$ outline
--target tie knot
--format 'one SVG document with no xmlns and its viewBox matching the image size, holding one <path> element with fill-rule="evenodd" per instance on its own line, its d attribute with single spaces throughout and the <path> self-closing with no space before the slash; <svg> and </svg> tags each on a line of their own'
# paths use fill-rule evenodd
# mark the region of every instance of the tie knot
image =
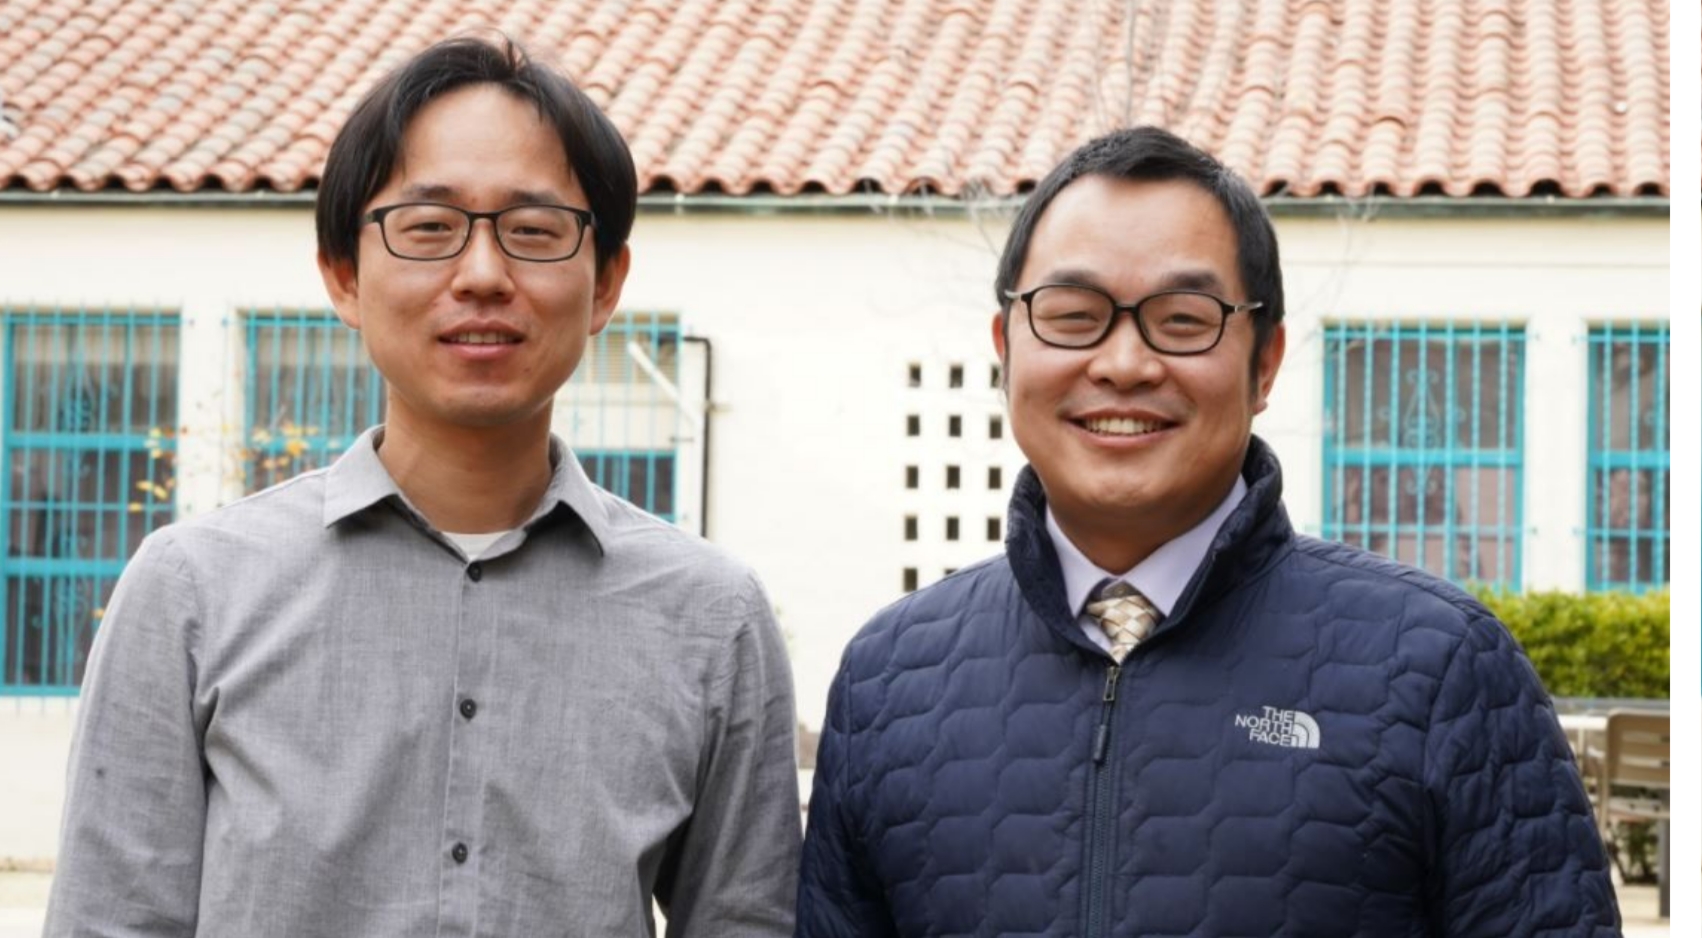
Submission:
<svg viewBox="0 0 1702 938">
<path fill-rule="evenodd" d="M 1086 612 L 1097 620 L 1110 641 L 1112 658 L 1120 664 L 1131 650 L 1150 636 L 1159 618 L 1158 610 L 1139 591 L 1123 581 L 1110 581 L 1096 590 L 1093 598 L 1086 606 Z"/>
<path fill-rule="evenodd" d="M 1122 580 L 1106 580 L 1101 583 L 1091 598 L 1095 600 L 1107 600 L 1120 599 L 1140 595 L 1134 587 Z"/>
</svg>

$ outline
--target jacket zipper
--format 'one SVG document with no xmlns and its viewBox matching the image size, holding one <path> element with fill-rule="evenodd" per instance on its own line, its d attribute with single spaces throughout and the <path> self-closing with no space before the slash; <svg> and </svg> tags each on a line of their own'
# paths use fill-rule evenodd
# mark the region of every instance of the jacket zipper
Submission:
<svg viewBox="0 0 1702 938">
<path fill-rule="evenodd" d="M 1102 699 L 1101 718 L 1094 734 L 1090 775 L 1087 827 L 1087 868 L 1083 938 L 1096 938 L 1107 933 L 1107 905 L 1112 799 L 1112 767 L 1106 764 L 1110 744 L 1117 683 L 1121 673 L 1120 665 L 1113 663 L 1108 669 Z"/>
</svg>

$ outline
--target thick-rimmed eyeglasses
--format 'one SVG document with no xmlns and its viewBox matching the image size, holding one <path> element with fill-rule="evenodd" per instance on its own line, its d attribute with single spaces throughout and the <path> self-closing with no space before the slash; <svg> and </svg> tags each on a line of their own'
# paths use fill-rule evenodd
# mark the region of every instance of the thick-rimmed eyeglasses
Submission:
<svg viewBox="0 0 1702 938">
<path fill-rule="evenodd" d="M 1130 312 L 1145 343 L 1159 353 L 1178 356 L 1197 355 L 1211 351 L 1221 341 L 1229 316 L 1238 312 L 1251 312 L 1264 306 L 1262 302 L 1233 304 L 1211 294 L 1187 289 L 1157 292 L 1130 304 L 1120 304 L 1099 288 L 1075 284 L 1054 283 L 1041 285 L 1021 294 L 1003 291 L 1008 300 L 1019 300 L 1028 308 L 1028 321 L 1037 340 L 1059 348 L 1082 349 L 1098 345 L 1114 328 L 1117 312 Z"/>
<path fill-rule="evenodd" d="M 361 216 L 361 224 L 378 223 L 387 250 L 398 258 L 421 261 L 443 260 L 458 256 L 468 245 L 474 223 L 480 219 L 490 219 L 499 248 L 513 259 L 535 262 L 551 262 L 571 259 L 579 250 L 586 230 L 596 224 L 593 214 L 586 210 L 567 206 L 544 204 L 519 204 L 493 212 L 473 212 L 455 206 L 430 202 L 411 202 L 378 207 Z"/>
</svg>

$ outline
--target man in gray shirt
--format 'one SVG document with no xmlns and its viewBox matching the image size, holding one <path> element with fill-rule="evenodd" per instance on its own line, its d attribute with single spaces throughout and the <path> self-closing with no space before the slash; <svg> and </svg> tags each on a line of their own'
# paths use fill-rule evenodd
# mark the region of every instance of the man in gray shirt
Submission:
<svg viewBox="0 0 1702 938">
<path fill-rule="evenodd" d="M 627 269 L 637 181 L 628 150 L 607 117 L 565 79 L 510 45 L 463 39 L 431 48 L 382 81 L 357 107 L 328 156 L 317 209 L 321 271 L 341 319 L 360 331 L 389 393 L 385 426 L 367 433 L 334 465 L 155 534 L 137 552 L 107 609 L 83 689 L 48 936 L 473 936 L 636 935 L 654 931 L 652 900 L 662 905 L 670 935 L 789 935 L 799 835 L 791 681 L 783 644 L 758 581 L 740 563 L 592 485 L 550 427 L 552 400 L 616 308 Z"/>
</svg>

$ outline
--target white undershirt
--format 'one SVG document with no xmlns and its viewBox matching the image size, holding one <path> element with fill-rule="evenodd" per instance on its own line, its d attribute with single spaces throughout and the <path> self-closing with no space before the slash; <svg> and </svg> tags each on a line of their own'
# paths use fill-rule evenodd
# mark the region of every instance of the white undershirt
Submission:
<svg viewBox="0 0 1702 938">
<path fill-rule="evenodd" d="M 448 538 L 458 546 L 469 561 L 476 560 L 490 547 L 498 540 L 510 532 L 505 530 L 496 532 L 471 534 L 444 532 L 444 536 Z"/>
<path fill-rule="evenodd" d="M 1246 495 L 1248 487 L 1238 474 L 1231 491 L 1215 510 L 1193 528 L 1161 546 L 1133 568 L 1119 575 L 1101 569 L 1085 556 L 1061 529 L 1049 505 L 1046 512 L 1046 525 L 1060 562 L 1069 607 L 1086 635 L 1103 649 L 1110 650 L 1110 640 L 1094 619 L 1082 612 L 1090 594 L 1099 583 L 1108 578 L 1125 582 L 1139 591 L 1164 615 L 1168 615 L 1186 586 L 1202 563 L 1221 526 Z"/>
</svg>

